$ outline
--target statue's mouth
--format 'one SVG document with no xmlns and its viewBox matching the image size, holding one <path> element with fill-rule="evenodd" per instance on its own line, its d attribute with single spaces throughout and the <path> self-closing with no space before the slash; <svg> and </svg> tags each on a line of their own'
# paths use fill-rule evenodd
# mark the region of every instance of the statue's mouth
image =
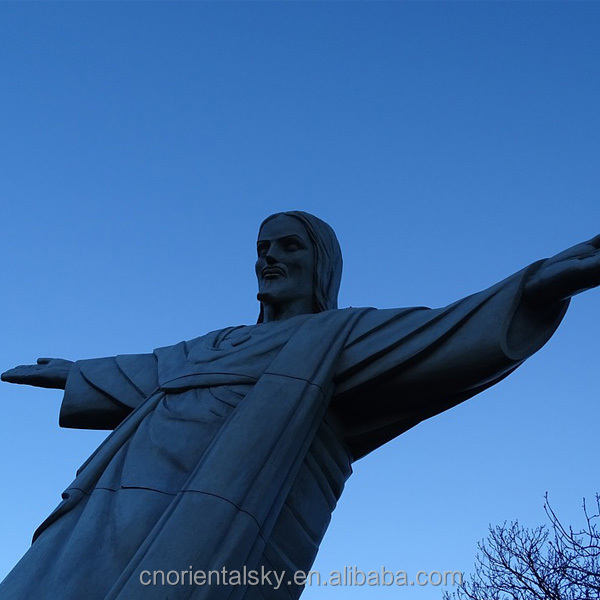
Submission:
<svg viewBox="0 0 600 600">
<path fill-rule="evenodd" d="M 264 279 L 272 279 L 281 276 L 285 276 L 283 269 L 276 267 L 268 267 L 264 269 L 263 268 L 262 275 Z"/>
</svg>

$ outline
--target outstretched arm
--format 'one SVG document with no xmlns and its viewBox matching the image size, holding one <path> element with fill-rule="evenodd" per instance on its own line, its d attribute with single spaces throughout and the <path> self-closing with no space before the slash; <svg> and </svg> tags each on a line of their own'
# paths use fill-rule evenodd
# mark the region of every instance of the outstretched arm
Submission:
<svg viewBox="0 0 600 600">
<path fill-rule="evenodd" d="M 57 358 L 39 358 L 36 365 L 21 365 L 2 373 L 1 377 L 2 381 L 19 384 L 24 384 L 39 387 L 58 389 L 65 389 L 67 381 L 73 362 L 68 360 Z"/>
<path fill-rule="evenodd" d="M 597 284 L 582 285 L 581 278 L 572 279 L 570 259 L 591 253 L 587 244 L 551 259 L 537 262 L 488 289 L 441 309 L 409 309 L 373 310 L 366 313 L 351 336 L 340 358 L 332 407 L 339 414 L 346 439 L 356 459 L 429 417 L 439 413 L 479 393 L 502 379 L 543 346 L 555 331 L 566 311 L 570 295 Z"/>
<path fill-rule="evenodd" d="M 600 285 L 600 235 L 574 246 L 546 260 L 526 282 L 524 292 L 526 301 L 533 307 L 543 308 L 569 298 L 577 294 Z"/>
<path fill-rule="evenodd" d="M 145 400 L 158 385 L 157 378 L 156 357 L 152 354 L 127 355 L 79 361 L 75 363 L 62 359 L 39 358 L 36 365 L 21 365 L 2 374 L 2 380 L 13 383 L 24 384 L 47 388 L 64 389 L 65 393 L 60 412 L 60 425 L 64 427 L 99 429 L 111 429 L 117 426 L 131 411 Z"/>
</svg>

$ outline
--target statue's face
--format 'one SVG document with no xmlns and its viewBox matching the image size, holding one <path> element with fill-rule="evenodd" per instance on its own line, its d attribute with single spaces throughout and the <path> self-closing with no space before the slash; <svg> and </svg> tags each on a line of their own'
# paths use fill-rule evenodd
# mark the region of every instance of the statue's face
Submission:
<svg viewBox="0 0 600 600">
<path fill-rule="evenodd" d="M 285 215 L 278 215 L 264 224 L 259 234 L 257 245 L 258 258 L 255 267 L 259 289 L 258 298 L 265 304 L 280 305 L 305 300 L 311 307 L 314 296 L 313 279 L 315 264 L 315 255 L 313 245 L 303 224 L 295 218 Z"/>
</svg>

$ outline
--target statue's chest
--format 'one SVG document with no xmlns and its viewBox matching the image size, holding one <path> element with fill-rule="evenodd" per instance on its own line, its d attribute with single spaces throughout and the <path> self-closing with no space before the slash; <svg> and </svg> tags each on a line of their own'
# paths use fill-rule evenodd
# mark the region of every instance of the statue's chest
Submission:
<svg viewBox="0 0 600 600">
<path fill-rule="evenodd" d="M 304 319 L 298 317 L 284 322 L 251 326 L 232 327 L 212 332 L 191 341 L 156 350 L 159 364 L 159 379 L 162 389 L 169 390 L 184 387 L 206 387 L 220 385 L 246 384 L 256 382 L 265 372 L 275 357 L 280 353 Z"/>
</svg>

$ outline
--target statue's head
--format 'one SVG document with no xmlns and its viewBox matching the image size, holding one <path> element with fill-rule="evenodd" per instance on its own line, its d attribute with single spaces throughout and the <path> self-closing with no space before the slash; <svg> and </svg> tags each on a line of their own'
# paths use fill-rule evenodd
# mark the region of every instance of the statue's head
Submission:
<svg viewBox="0 0 600 600">
<path fill-rule="evenodd" d="M 295 314 L 314 313 L 336 308 L 342 270 L 342 258 L 340 246 L 333 230 L 327 223 L 308 213 L 299 210 L 273 214 L 263 221 L 260 227 L 257 244 L 258 259 L 255 265 L 259 291 L 257 296 L 261 304 L 258 322 L 264 322 L 265 306 L 271 309 L 284 311 L 293 306 Z"/>
</svg>

